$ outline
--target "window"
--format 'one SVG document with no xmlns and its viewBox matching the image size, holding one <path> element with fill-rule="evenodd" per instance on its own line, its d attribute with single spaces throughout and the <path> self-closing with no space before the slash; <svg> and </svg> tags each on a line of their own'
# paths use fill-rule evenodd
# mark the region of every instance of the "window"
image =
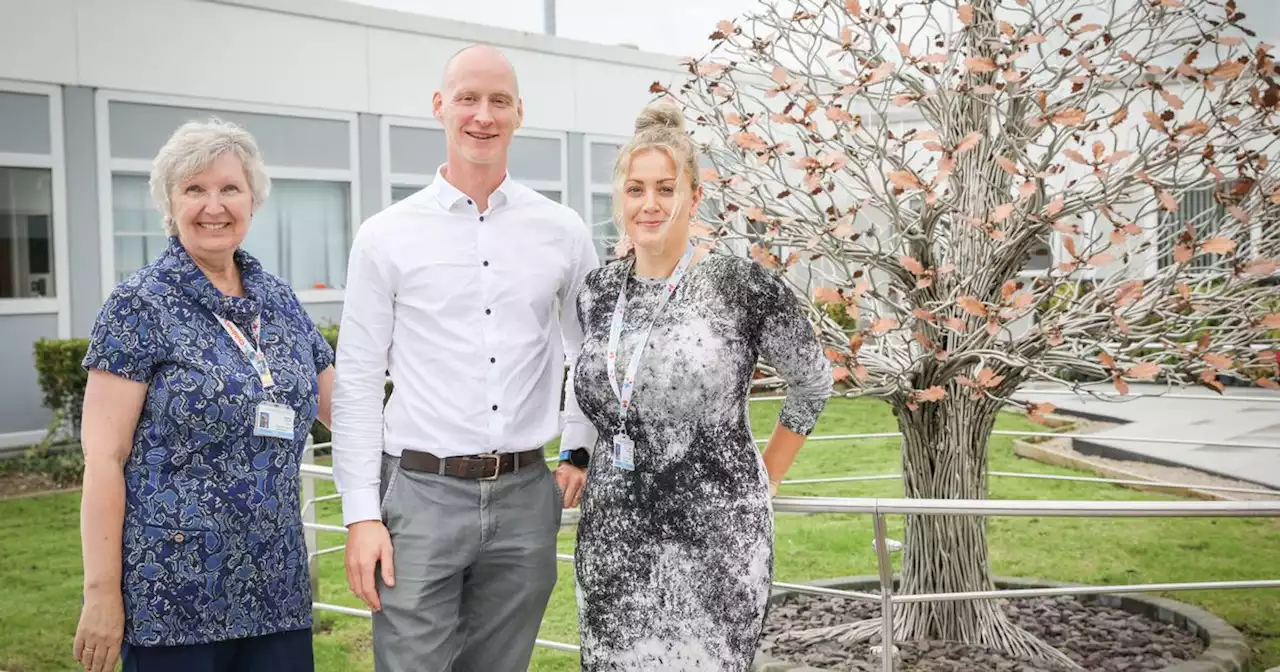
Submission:
<svg viewBox="0 0 1280 672">
<path fill-rule="evenodd" d="M 446 161 L 447 142 L 444 131 L 430 122 L 409 119 L 399 120 L 384 120 L 383 130 L 390 174 L 386 188 L 390 204 L 404 199 L 430 184 L 435 179 L 438 168 Z M 563 154 L 565 140 L 562 134 L 527 130 L 520 130 L 512 139 L 508 155 L 508 171 L 512 179 L 558 203 L 565 203 L 566 175 Z"/>
<path fill-rule="evenodd" d="M 349 184 L 334 182 L 275 179 L 269 197 L 253 218 L 242 247 L 261 262 L 265 270 L 280 277 L 297 289 L 329 289 L 342 287 L 345 279 L 348 242 Z M 115 247 L 115 283 L 123 281 L 162 252 L 168 243 L 159 212 L 152 206 L 147 176 L 117 174 L 112 177 L 113 215 Z"/>
<path fill-rule="evenodd" d="M 98 99 L 105 102 L 106 113 L 99 121 L 111 183 L 102 200 L 102 279 L 105 293 L 152 261 L 168 246 L 168 238 L 149 192 L 151 160 L 177 127 L 188 120 L 203 121 L 215 116 L 238 124 L 252 134 L 261 148 L 271 180 L 271 192 L 253 216 L 242 247 L 261 262 L 265 270 L 290 284 L 303 302 L 333 301 L 338 295 L 325 293 L 344 286 L 352 225 L 358 211 L 357 168 L 358 147 L 355 115 L 281 109 L 251 105 L 204 108 L 179 98 L 99 90 Z"/>
<path fill-rule="evenodd" d="M 0 167 L 0 298 L 50 298 L 55 296 L 54 264 L 52 171 L 47 169 Z"/>
<path fill-rule="evenodd" d="M 67 282 L 64 198 L 61 189 L 61 129 L 53 122 L 60 117 L 61 100 L 59 90 L 55 87 L 0 80 L 0 161 L 0 315 L 58 312 L 59 332 L 69 329 L 68 298 L 65 285 L 60 292 L 57 284 Z"/>
<path fill-rule="evenodd" d="M 591 198 L 590 211 L 591 215 L 590 226 L 594 246 L 599 257 L 602 262 L 613 258 L 613 246 L 618 238 L 618 230 L 613 219 L 613 199 L 611 193 L 592 193 Z"/>
<path fill-rule="evenodd" d="M 615 163 L 622 146 L 621 143 L 605 141 L 588 141 L 586 151 L 589 201 L 586 220 L 591 230 L 593 243 L 601 263 L 612 260 L 614 247 L 619 238 L 618 230 L 613 220 L 613 175 Z"/>
<path fill-rule="evenodd" d="M 335 289 L 344 287 L 349 243 L 347 235 L 350 213 L 349 184 L 335 182 L 278 179 L 272 181 L 271 195 L 256 214 L 244 243 L 244 249 L 254 255 L 267 271 L 280 277 L 297 289 Z"/>
<path fill-rule="evenodd" d="M 1280 230 L 1280 204 L 1274 201 L 1268 196 L 1263 199 L 1263 216 L 1256 217 L 1254 229 L 1258 241 L 1257 250 L 1257 257 L 1272 259 L 1280 258 Z"/>
<path fill-rule="evenodd" d="M 392 203 L 398 202 L 418 192 L 422 188 L 415 186 L 403 186 L 393 185 L 391 189 L 391 195 Z"/>
<path fill-rule="evenodd" d="M 1184 191 L 1178 198 L 1178 210 L 1175 214 L 1162 209 L 1159 215 L 1159 267 L 1164 268 L 1175 265 L 1175 249 L 1180 244 L 1179 239 L 1189 223 L 1198 242 L 1217 235 L 1223 235 L 1236 239 L 1237 247 L 1230 256 L 1249 257 L 1250 231 L 1241 225 L 1228 213 L 1226 204 L 1220 201 L 1212 187 Z M 1186 267 L 1193 270 L 1224 269 L 1224 255 L 1212 254 L 1197 250 Z M 1224 191 L 1230 189 L 1230 184 L 1218 188 Z"/>
<path fill-rule="evenodd" d="M 152 204 L 147 176 L 117 174 L 112 176 L 113 229 L 114 251 L 114 285 L 123 282 L 140 268 L 154 260 L 167 247 L 168 238 L 163 228 L 160 213 Z"/>
</svg>

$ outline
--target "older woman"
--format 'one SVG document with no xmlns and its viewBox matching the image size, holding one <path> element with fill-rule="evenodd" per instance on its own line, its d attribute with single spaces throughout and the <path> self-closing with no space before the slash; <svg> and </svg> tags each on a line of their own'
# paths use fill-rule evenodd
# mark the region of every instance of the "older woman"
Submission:
<svg viewBox="0 0 1280 672">
<path fill-rule="evenodd" d="M 88 670 L 113 670 L 118 654 L 126 671 L 312 670 L 311 595 L 299 497 L 299 461 L 314 420 L 328 424 L 333 354 L 289 286 L 239 247 L 270 187 L 255 140 L 238 126 L 214 120 L 180 126 L 155 158 L 150 188 L 171 240 L 167 250 L 113 290 L 96 320 L 84 364 L 90 373 L 84 399 L 82 439 L 85 461 L 82 515 L 84 602 L 75 638 L 74 656 Z"/>
<path fill-rule="evenodd" d="M 589 274 L 577 304 L 586 337 L 573 378 L 579 405 L 599 430 L 582 501 L 575 562 L 583 671 L 713 670 L 746 672 L 753 658 L 763 626 L 772 573 L 772 495 L 816 421 L 832 389 L 831 368 L 795 296 L 773 272 L 749 260 L 696 248 L 690 240 L 690 218 L 701 198 L 694 147 L 685 132 L 679 108 L 658 103 L 640 114 L 633 139 L 620 151 L 615 170 L 615 219 L 622 224 L 626 256 Z M 747 395 L 758 356 L 763 356 L 790 385 L 777 422 L 762 456 L 755 448 L 747 411 Z"/>
</svg>

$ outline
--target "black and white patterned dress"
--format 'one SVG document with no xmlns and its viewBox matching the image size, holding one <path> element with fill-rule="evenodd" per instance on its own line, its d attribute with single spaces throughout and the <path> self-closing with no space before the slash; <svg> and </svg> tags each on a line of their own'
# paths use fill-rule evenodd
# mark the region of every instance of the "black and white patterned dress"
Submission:
<svg viewBox="0 0 1280 672">
<path fill-rule="evenodd" d="M 621 281 L 628 281 L 624 327 L 617 358 L 619 378 L 665 290 L 664 279 L 635 278 L 628 261 L 614 262 L 592 272 L 577 303 L 586 338 L 574 374 L 575 398 L 600 433 L 581 504 L 575 560 L 583 671 L 746 671 L 753 659 L 763 625 L 772 576 L 773 517 L 766 472 L 748 423 L 747 398 L 757 356 L 774 366 L 790 383 L 779 421 L 797 433 L 809 435 L 831 391 L 831 369 L 796 298 L 771 271 L 750 260 L 712 253 L 691 267 L 655 323 L 640 365 L 625 430 L 634 445 L 634 472 L 613 465 L 611 442 L 620 429 L 618 400 L 608 380 L 606 361 L 610 324 Z"/>
</svg>

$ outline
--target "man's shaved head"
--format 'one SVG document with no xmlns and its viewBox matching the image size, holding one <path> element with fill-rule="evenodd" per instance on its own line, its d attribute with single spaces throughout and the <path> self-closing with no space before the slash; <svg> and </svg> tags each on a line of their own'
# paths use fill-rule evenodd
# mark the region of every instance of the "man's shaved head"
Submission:
<svg viewBox="0 0 1280 672">
<path fill-rule="evenodd" d="M 490 75 L 498 75 L 510 78 L 513 94 L 519 96 L 518 81 L 514 67 L 504 54 L 496 48 L 486 44 L 474 44 L 459 49 L 447 60 L 442 75 L 442 89 L 449 92 L 454 88 L 459 71 L 481 70 Z"/>
</svg>

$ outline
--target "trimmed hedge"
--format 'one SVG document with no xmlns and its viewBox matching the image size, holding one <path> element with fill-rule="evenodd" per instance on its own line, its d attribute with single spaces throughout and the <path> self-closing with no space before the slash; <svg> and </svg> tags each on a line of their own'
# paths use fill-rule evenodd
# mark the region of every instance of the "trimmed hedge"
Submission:
<svg viewBox="0 0 1280 672">
<path fill-rule="evenodd" d="M 34 345 L 34 355 L 39 384 L 43 393 L 43 405 L 53 411 L 56 419 L 60 419 L 64 428 L 72 433 L 71 437 L 78 437 L 81 423 L 83 396 L 87 380 L 87 372 L 82 369 L 81 365 L 89 344 L 88 339 L 72 339 L 62 340 L 40 339 Z"/>
</svg>

